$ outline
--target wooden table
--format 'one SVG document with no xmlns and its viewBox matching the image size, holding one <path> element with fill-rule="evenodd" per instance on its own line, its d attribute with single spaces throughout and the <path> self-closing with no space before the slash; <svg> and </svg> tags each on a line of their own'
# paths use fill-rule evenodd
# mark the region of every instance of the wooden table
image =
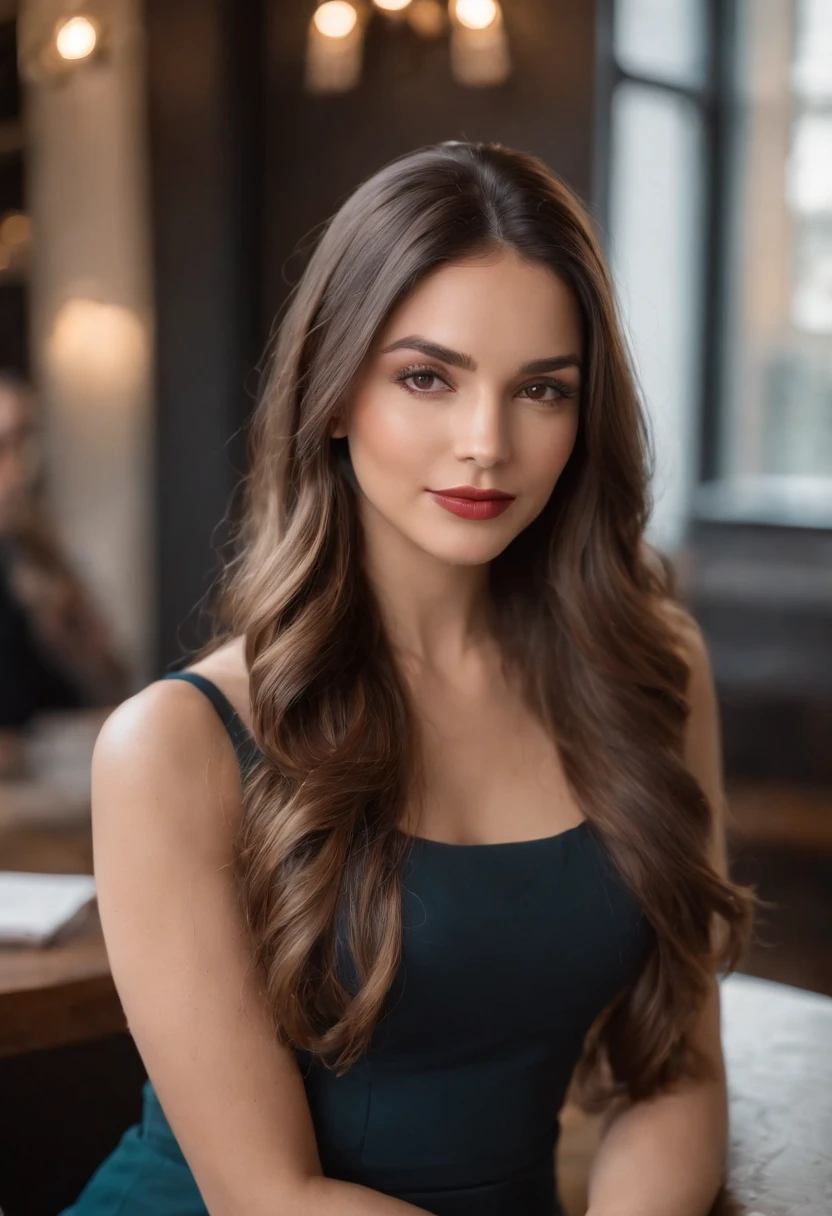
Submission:
<svg viewBox="0 0 832 1216">
<path fill-rule="evenodd" d="M 784 985 L 735 974 L 722 981 L 722 1022 L 731 1104 L 730 1191 L 740 1206 L 720 1205 L 719 1214 L 738 1211 L 759 1216 L 826 1216 L 832 1212 L 832 999 Z M 97 915 L 93 914 L 85 927 L 64 944 L 43 950 L 0 950 L 0 1055 L 11 1055 L 49 1046 L 94 1039 L 125 1028 L 125 1020 L 110 974 Z M 598 1140 L 599 1121 L 567 1106 L 562 1115 L 563 1130 L 558 1152 L 558 1176 L 567 1216 L 584 1216 L 587 1172 Z M 89 869 L 89 825 L 53 827 L 39 857 L 49 860 L 41 869 Z M 9 826 L 0 832 L 1 868 L 28 868 L 38 851 L 32 831 L 9 835 Z M 9 857 L 26 861 L 16 867 L 8 863 Z"/>
<path fill-rule="evenodd" d="M 126 1021 L 111 976 L 97 914 L 93 908 L 84 929 L 63 944 L 41 949 L 0 949 L 0 1057 L 93 1039 L 125 1029 Z"/>
<path fill-rule="evenodd" d="M 125 1018 L 112 981 L 97 910 L 93 904 L 82 926 L 62 943 L 45 948 L 0 947 L 0 1057 L 92 1039 L 125 1029 Z M 56 791 L 32 781 L 0 783 L 0 869 L 60 873 L 92 873 L 92 846 L 88 802 L 59 796 Z"/>
</svg>

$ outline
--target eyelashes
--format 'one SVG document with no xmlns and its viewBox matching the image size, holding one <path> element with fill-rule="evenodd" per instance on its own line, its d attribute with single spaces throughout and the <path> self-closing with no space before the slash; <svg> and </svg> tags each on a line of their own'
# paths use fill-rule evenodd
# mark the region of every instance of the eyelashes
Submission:
<svg viewBox="0 0 832 1216">
<path fill-rule="evenodd" d="M 412 395 L 419 396 L 437 395 L 435 391 L 410 387 L 406 382 L 417 376 L 427 377 L 438 380 L 450 389 L 447 380 L 436 368 L 426 365 L 409 365 L 399 370 L 393 381 L 401 384 L 404 389 Z M 554 398 L 527 398 L 527 399 L 544 405 L 557 403 L 577 396 L 578 390 L 555 378 L 542 377 L 524 386 L 524 390 L 537 387 L 548 387 L 554 389 L 558 395 Z"/>
<path fill-rule="evenodd" d="M 401 383 L 404 388 L 413 395 L 433 395 L 432 393 L 410 387 L 406 382 L 416 376 L 429 377 L 436 380 L 439 380 L 448 387 L 447 383 L 441 375 L 433 369 L 426 367 L 414 366 L 403 368 L 394 378 L 396 382 Z"/>
</svg>

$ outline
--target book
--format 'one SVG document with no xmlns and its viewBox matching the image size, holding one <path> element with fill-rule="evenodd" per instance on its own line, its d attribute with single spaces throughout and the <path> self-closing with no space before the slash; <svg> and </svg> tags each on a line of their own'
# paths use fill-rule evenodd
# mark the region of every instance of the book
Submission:
<svg viewBox="0 0 832 1216">
<path fill-rule="evenodd" d="M 96 896 L 95 877 L 88 875 L 0 871 L 0 945 L 37 946 L 47 945 L 79 920 Z"/>
</svg>

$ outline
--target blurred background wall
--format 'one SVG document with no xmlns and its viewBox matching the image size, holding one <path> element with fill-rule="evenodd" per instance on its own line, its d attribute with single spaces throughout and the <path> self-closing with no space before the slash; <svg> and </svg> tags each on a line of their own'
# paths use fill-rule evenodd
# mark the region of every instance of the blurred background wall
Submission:
<svg viewBox="0 0 832 1216">
<path fill-rule="evenodd" d="M 154 669 L 155 561 L 151 545 L 153 513 L 151 358 L 152 312 L 146 140 L 144 51 L 139 0 L 109 0 L 107 7 L 107 63 L 98 70 L 70 72 L 53 78 L 35 66 L 44 36 L 68 10 L 61 0 L 22 0 L 17 26 L 23 66 L 32 65 L 25 96 L 28 207 L 35 233 L 29 281 L 30 351 L 44 417 L 46 471 L 51 503 L 69 553 L 98 595 L 138 681 L 149 680 Z"/>
</svg>

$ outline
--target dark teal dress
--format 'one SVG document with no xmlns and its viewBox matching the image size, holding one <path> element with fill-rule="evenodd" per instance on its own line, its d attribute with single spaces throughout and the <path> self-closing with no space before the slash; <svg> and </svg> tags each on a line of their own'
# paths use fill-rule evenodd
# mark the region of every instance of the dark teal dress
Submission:
<svg viewBox="0 0 832 1216">
<path fill-rule="evenodd" d="M 600 840 L 585 822 L 553 836 L 503 844 L 455 845 L 414 837 L 403 870 L 403 949 L 401 963 L 368 1053 L 340 1078 L 302 1051 L 295 1052 L 304 1079 L 324 1174 L 393 1195 L 439 1216 L 561 1216 L 554 1174 L 554 1154 L 559 1132 L 559 1112 L 586 1033 L 599 1012 L 637 977 L 655 942 L 654 931 L 616 873 Z M 198 1188 L 148 1080 L 141 1123 L 129 1129 L 65 1216 L 207 1216 Z M 256 756 L 253 741 L 224 695 L 213 683 L 190 671 L 164 677 L 187 679 L 210 697 L 229 731 L 242 765 Z"/>
</svg>

